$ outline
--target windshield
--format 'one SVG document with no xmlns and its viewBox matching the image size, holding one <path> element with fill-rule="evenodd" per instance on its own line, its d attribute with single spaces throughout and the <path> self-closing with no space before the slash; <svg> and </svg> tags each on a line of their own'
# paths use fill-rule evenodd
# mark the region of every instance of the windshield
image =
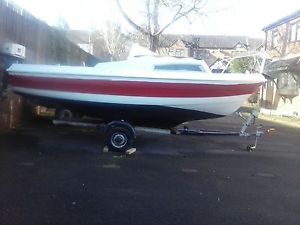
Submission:
<svg viewBox="0 0 300 225">
<path fill-rule="evenodd" d="M 170 64 L 168 65 L 158 65 L 154 67 L 154 70 L 161 70 L 178 71 L 191 71 L 200 72 L 204 72 L 204 70 L 202 66 L 200 65 L 184 64 Z"/>
</svg>

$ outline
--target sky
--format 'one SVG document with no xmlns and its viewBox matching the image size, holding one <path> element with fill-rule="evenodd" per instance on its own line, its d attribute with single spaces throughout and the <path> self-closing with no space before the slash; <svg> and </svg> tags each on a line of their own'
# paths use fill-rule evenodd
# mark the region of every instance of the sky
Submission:
<svg viewBox="0 0 300 225">
<path fill-rule="evenodd" d="M 175 24 L 168 29 L 165 33 L 188 34 L 235 35 L 243 35 L 255 37 L 263 37 L 262 28 L 275 21 L 300 9 L 299 0 L 208 0 L 208 4 L 206 7 L 207 15 L 195 19 L 191 25 L 188 21 L 184 19 Z M 58 18 L 64 18 L 72 29 L 78 29 L 85 30 L 98 29 L 104 26 L 107 21 L 110 21 L 122 24 L 125 30 L 130 30 L 130 27 L 120 13 L 116 5 L 114 0 L 50 0 L 5 0 L 13 2 L 24 8 L 40 19 L 51 25 L 57 24 Z M 141 3 L 141 0 L 121 0 L 127 13 L 134 18 L 138 18 L 138 14 L 139 10 L 137 2 Z"/>
</svg>

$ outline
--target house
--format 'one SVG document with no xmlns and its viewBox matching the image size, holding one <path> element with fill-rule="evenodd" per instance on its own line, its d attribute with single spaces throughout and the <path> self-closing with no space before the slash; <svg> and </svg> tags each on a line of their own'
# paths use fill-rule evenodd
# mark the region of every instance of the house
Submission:
<svg viewBox="0 0 300 225">
<path fill-rule="evenodd" d="M 164 37 L 163 42 L 160 43 L 160 48 L 158 49 L 158 53 L 162 55 L 167 55 L 175 57 L 189 57 L 190 54 L 189 49 L 183 41 L 183 40 L 180 39 L 172 40 Z"/>
<path fill-rule="evenodd" d="M 273 59 L 281 59 L 287 56 L 291 55 L 300 54 L 300 10 L 299 10 L 263 28 L 263 30 L 265 33 L 265 49 Z"/>
<path fill-rule="evenodd" d="M 274 22 L 263 28 L 265 35 L 265 51 L 272 60 L 266 67 L 264 72 L 273 78 L 273 81 L 268 81 L 261 91 L 261 106 L 270 111 L 267 113 L 275 113 L 281 115 L 300 115 L 300 98 L 299 94 L 300 76 L 300 10 L 297 11 Z"/>
<path fill-rule="evenodd" d="M 260 50 L 263 46 L 263 40 L 258 38 L 252 38 L 244 36 L 233 36 L 211 35 L 166 35 L 160 39 L 160 47 L 158 50 L 159 53 L 163 55 L 167 55 L 179 57 L 192 57 L 198 59 L 203 59 L 210 67 L 216 71 L 219 71 L 224 69 L 231 58 L 239 55 L 246 52 L 252 51 L 256 51 Z"/>
</svg>

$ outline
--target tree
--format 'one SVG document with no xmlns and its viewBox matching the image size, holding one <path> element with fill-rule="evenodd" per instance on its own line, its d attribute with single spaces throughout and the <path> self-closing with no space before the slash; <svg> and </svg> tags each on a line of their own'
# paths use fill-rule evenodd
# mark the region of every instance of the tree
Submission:
<svg viewBox="0 0 300 225">
<path fill-rule="evenodd" d="M 180 19 L 185 18 L 191 22 L 192 16 L 201 16 L 206 14 L 204 10 L 207 4 L 208 0 L 144 0 L 144 14 L 146 20 L 141 23 L 138 23 L 131 18 L 126 12 L 124 8 L 121 4 L 120 0 L 116 0 L 117 5 L 120 11 L 128 23 L 138 31 L 144 35 L 148 36 L 149 42 L 149 49 L 155 52 L 159 46 L 159 39 L 162 33 L 169 27 Z M 166 22 L 159 21 L 159 18 L 161 18 Z"/>
<path fill-rule="evenodd" d="M 255 68 L 257 64 L 256 65 L 256 61 L 254 57 L 242 57 L 240 58 L 236 58 L 232 60 L 230 64 L 229 69 L 231 73 L 246 73 L 247 71 L 250 73 L 254 72 L 259 72 L 259 70 L 257 71 L 257 68 Z"/>
<path fill-rule="evenodd" d="M 126 34 L 122 33 L 121 25 L 116 23 L 108 22 L 107 21 L 106 28 L 106 29 L 102 31 L 103 33 L 103 37 L 108 51 L 112 57 L 111 61 L 112 59 L 116 60 L 123 59 L 127 40 Z"/>
<path fill-rule="evenodd" d="M 121 25 L 116 23 L 108 22 L 107 21 L 105 28 L 102 29 L 93 33 L 94 45 L 94 54 L 104 60 L 121 60 L 125 58 L 126 58 L 127 49 L 126 48 L 129 41 L 129 39 L 128 35 L 127 35 L 122 32 Z"/>
<path fill-rule="evenodd" d="M 111 58 L 111 56 L 108 51 L 106 47 L 106 46 L 102 32 L 103 31 L 96 30 L 98 31 L 93 31 L 93 33 L 91 34 L 93 41 L 93 55 L 94 55 L 100 59 L 102 61 L 109 61 Z"/>
</svg>

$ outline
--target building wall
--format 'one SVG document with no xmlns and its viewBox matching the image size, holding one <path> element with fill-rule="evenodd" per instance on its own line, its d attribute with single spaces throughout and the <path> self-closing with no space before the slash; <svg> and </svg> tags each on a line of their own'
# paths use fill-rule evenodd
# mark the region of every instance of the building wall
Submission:
<svg viewBox="0 0 300 225">
<path fill-rule="evenodd" d="M 26 47 L 26 58 L 22 62 L 27 63 L 55 64 L 68 65 L 91 65 L 97 61 L 95 57 L 87 53 L 65 38 L 61 31 L 56 30 L 34 17 L 29 13 L 6 1 L 0 0 L 0 48 L 7 42 L 20 44 Z M 7 76 L 5 71 L 11 63 L 18 61 L 20 64 L 21 60 L 4 54 L 0 54 L 0 129 L 12 127 L 16 126 L 24 115 L 23 111 L 24 101 L 19 97 L 13 94 L 10 90 L 6 90 L 5 80 Z"/>
<path fill-rule="evenodd" d="M 160 48 L 158 49 L 158 53 L 161 55 L 171 56 L 180 57 L 191 57 L 189 48 L 186 47 L 184 43 L 180 40 L 177 40 L 172 46 L 168 47 Z"/>
<path fill-rule="evenodd" d="M 286 23 L 267 31 L 266 34 L 266 49 L 267 53 L 275 59 L 281 58 L 289 55 L 300 54 L 300 41 L 290 41 L 290 26 L 295 23 L 300 22 L 300 17 Z M 278 41 L 275 41 L 272 37 L 277 31 L 278 33 Z"/>
<path fill-rule="evenodd" d="M 266 39 L 265 48 L 267 53 L 272 59 L 277 60 L 295 56 L 300 54 L 300 41 L 291 41 L 291 24 L 300 23 L 300 17 L 299 17 L 290 21 L 266 31 Z M 262 92 L 263 94 L 261 103 L 263 107 L 271 111 L 272 113 L 290 116 L 291 115 L 300 115 L 300 96 L 293 97 L 289 99 L 279 95 L 279 92 L 275 85 L 269 80 L 263 88 Z M 280 82 L 278 79 L 275 81 Z"/>
</svg>

